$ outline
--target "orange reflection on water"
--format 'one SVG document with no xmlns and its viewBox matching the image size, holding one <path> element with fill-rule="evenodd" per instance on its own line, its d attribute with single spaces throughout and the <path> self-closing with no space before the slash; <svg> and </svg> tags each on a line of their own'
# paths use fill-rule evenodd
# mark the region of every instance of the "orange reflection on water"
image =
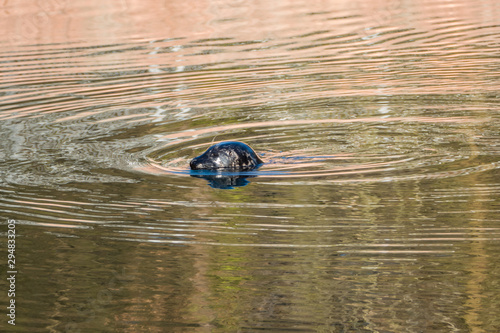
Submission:
<svg viewBox="0 0 500 333">
<path fill-rule="evenodd" d="M 208 133 L 228 131 L 242 129 L 265 127 L 275 127 L 291 125 L 302 125 L 325 124 L 331 123 L 335 124 L 354 123 L 375 123 L 398 122 L 409 122 L 432 123 L 473 123 L 486 121 L 486 119 L 482 119 L 465 117 L 448 117 L 444 118 L 432 117 L 393 117 L 389 118 L 371 117 L 366 118 L 346 119 L 329 119 L 291 120 L 273 121 L 246 123 L 240 123 L 228 125 L 199 129 L 188 130 L 183 132 L 164 135 L 159 139 L 177 139 L 183 137 L 196 137 Z M 179 143 L 179 141 L 168 144 Z"/>
</svg>

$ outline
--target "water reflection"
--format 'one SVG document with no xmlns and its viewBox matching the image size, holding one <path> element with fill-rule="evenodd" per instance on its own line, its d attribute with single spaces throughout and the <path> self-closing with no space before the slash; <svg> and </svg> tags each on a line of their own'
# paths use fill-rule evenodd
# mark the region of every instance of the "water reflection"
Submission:
<svg viewBox="0 0 500 333">
<path fill-rule="evenodd" d="M 51 0 L 4 2 L 0 12 L 0 73 L 0 217 L 18 220 L 19 242 L 18 321 L 23 330 L 88 332 L 106 329 L 121 331 L 311 331 L 400 332 L 489 331 L 500 327 L 498 288 L 499 280 L 500 135 L 498 83 L 499 5 L 494 1 L 332 1 L 174 1 L 160 2 L 128 0 L 113 2 Z M 244 140 L 262 154 L 265 164 L 256 172 L 233 174 L 191 173 L 187 163 L 215 141 Z"/>
<path fill-rule="evenodd" d="M 201 178 L 207 180 L 209 185 L 213 188 L 222 189 L 233 189 L 236 187 L 241 187 L 245 186 L 249 184 L 248 178 L 256 177 L 251 175 L 247 175 L 243 173 L 220 172 L 200 171 L 191 171 L 191 177 Z"/>
</svg>

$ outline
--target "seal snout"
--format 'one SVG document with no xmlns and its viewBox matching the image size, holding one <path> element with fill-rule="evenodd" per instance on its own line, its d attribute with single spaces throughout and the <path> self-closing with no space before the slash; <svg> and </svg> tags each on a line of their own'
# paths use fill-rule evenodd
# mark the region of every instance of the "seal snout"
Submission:
<svg viewBox="0 0 500 333">
<path fill-rule="evenodd" d="M 246 144 L 241 142 L 233 142 L 222 142 L 214 145 L 209 148 L 201 155 L 192 159 L 190 162 L 190 168 L 193 170 L 216 170 L 220 169 L 241 171 L 246 170 L 252 170 L 258 167 L 263 163 L 252 148 Z"/>
<path fill-rule="evenodd" d="M 203 164 L 202 163 L 198 163 L 194 158 L 191 162 L 190 160 L 190 167 L 192 170 L 196 170 L 201 169 L 203 168 Z"/>
</svg>

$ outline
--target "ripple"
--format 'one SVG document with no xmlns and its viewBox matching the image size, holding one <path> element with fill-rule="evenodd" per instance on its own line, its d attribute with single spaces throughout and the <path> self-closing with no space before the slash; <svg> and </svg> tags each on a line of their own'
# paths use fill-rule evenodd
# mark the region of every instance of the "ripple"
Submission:
<svg viewBox="0 0 500 333">
<path fill-rule="evenodd" d="M 273 121 L 235 124 L 188 130 L 157 137 L 160 145 L 147 151 L 147 164 L 137 165 L 135 170 L 157 175 L 174 175 L 182 177 L 193 175 L 188 166 L 189 159 L 200 153 L 210 145 L 224 140 L 201 143 L 204 139 L 225 136 L 230 140 L 247 141 L 260 153 L 265 164 L 256 171 L 238 173 L 214 172 L 213 175 L 234 176 L 238 175 L 252 177 L 252 181 L 262 183 L 272 179 L 282 185 L 295 184 L 290 180 L 305 181 L 309 184 L 333 184 L 349 182 L 379 182 L 445 178 L 461 176 L 487 171 L 499 168 L 499 162 L 482 161 L 477 150 L 467 146 L 457 150 L 453 140 L 462 140 L 456 137 L 456 132 L 474 128 L 487 122 L 487 118 L 454 117 L 443 118 L 433 117 L 373 117 L 352 119 L 313 119 Z M 436 137 L 419 143 L 419 136 L 412 133 L 408 127 L 427 134 L 432 131 Z M 359 142 L 359 137 L 349 132 L 354 130 L 371 133 L 361 139 L 369 142 Z M 279 151 L 269 148 L 274 146 L 283 147 L 290 146 L 291 150 Z M 234 137 L 230 134 L 247 135 Z M 387 151 L 393 151 L 392 155 L 387 155 Z M 256 134 L 263 131 L 269 134 Z M 314 134 L 309 137 L 309 132 Z"/>
<path fill-rule="evenodd" d="M 244 202 L 224 201 L 140 199 L 111 200 L 107 197 L 78 196 L 72 192 L 67 200 L 45 198 L 35 198 L 33 193 L 3 193 L 1 200 L 4 213 L 13 214 L 20 219 L 20 229 L 28 226 L 40 228 L 59 237 L 89 237 L 78 230 L 95 230 L 97 237 L 122 241 L 187 245 L 201 245 L 223 247 L 299 248 L 329 248 L 336 253 L 344 255 L 363 255 L 380 256 L 394 260 L 410 260 L 412 256 L 453 254 L 464 244 L 472 242 L 499 242 L 500 230 L 497 226 L 498 220 L 481 218 L 481 226 L 435 226 L 439 219 L 412 218 L 404 225 L 382 222 L 376 223 L 372 220 L 350 214 L 333 223 L 328 216 L 319 216 L 308 222 L 297 216 L 301 211 L 333 209 L 337 211 L 352 212 L 353 206 L 346 206 L 341 202 L 317 203 Z M 436 197 L 422 198 L 436 202 L 447 199 L 452 195 L 456 197 L 483 195 L 490 199 L 492 193 L 498 193 L 498 186 L 490 187 L 482 185 L 456 193 L 435 191 Z M 493 218 L 498 211 L 493 209 L 464 211 L 457 209 L 449 212 L 440 210 L 439 214 L 480 214 L 491 213 Z M 243 209 L 247 212 L 255 211 L 259 214 L 230 214 L 236 209 Z M 187 216 L 165 219 L 165 215 L 178 216 L 176 207 Z M 272 215 L 277 211 L 295 213 L 282 216 Z M 209 213 L 213 210 L 223 209 L 220 214 Z"/>
<path fill-rule="evenodd" d="M 51 331 L 101 330 L 103 321 L 116 328 L 126 322 L 136 332 L 147 326 L 156 331 L 189 330 L 254 331 L 365 331 L 390 332 L 481 331 L 498 326 L 498 291 L 500 127 L 498 46 L 500 42 L 499 7 L 494 0 L 382 1 L 166 1 L 145 3 L 138 1 L 4 1 L 0 18 L 0 217 L 15 220 L 22 277 L 18 295 L 27 327 L 50 327 Z M 214 143 L 229 140 L 245 141 L 253 146 L 266 162 L 260 169 L 244 173 L 190 172 L 188 161 Z M 215 189 L 218 177 L 230 179 L 223 185 L 232 191 Z"/>
<path fill-rule="evenodd" d="M 434 180 L 480 175 L 499 168 L 498 60 L 495 54 L 500 36 L 495 14 L 498 8 L 485 1 L 463 12 L 463 1 L 453 7 L 443 2 L 420 4 L 321 4 L 299 1 L 295 6 L 282 5 L 279 10 L 257 10 L 254 3 L 219 9 L 234 19 L 219 20 L 192 18 L 190 6 L 180 8 L 186 12 L 185 18 L 171 17 L 169 32 L 165 32 L 164 12 L 140 14 L 151 8 L 132 11 L 131 22 L 121 22 L 112 8 L 106 36 L 89 31 L 96 13 L 88 8 L 79 17 L 50 13 L 62 20 L 77 19 L 79 29 L 54 29 L 78 35 L 51 40 L 29 38 L 1 41 L 0 64 L 3 79 L 0 83 L 0 184 L 5 188 L 16 185 L 85 193 L 115 183 L 135 189 L 143 182 L 153 187 L 158 183 L 174 192 L 203 191 L 199 179 L 192 179 L 187 162 L 216 141 L 237 140 L 250 142 L 262 155 L 267 164 L 255 171 L 242 174 L 261 188 L 276 191 L 282 186 L 297 186 L 382 183 Z M 343 208 L 338 204 L 248 202 L 236 203 L 219 199 L 194 201 L 190 195 L 184 198 L 157 197 L 155 192 L 146 192 L 148 198 L 134 202 L 109 199 L 110 192 L 95 201 L 40 201 L 29 195 L 6 198 L 5 209 L 41 223 L 72 226 L 101 227 L 103 221 L 126 221 L 128 215 L 154 216 L 166 208 L 203 209 L 215 206 L 230 209 L 272 209 Z M 5 27 L 5 36 L 20 34 L 9 15 L 0 24 Z M 451 194 L 434 193 L 428 200 L 459 200 Z M 150 27 L 149 33 L 131 31 L 132 27 Z M 478 192 L 463 186 L 468 196 Z M 261 27 L 272 26 L 272 33 Z M 456 213 L 468 211 L 457 207 Z M 475 209 L 487 212 L 495 209 Z"/>
</svg>

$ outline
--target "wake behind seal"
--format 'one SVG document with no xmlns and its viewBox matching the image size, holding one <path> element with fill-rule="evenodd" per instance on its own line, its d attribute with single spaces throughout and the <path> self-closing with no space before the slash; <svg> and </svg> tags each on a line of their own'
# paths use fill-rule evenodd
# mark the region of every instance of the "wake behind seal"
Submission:
<svg viewBox="0 0 500 333">
<path fill-rule="evenodd" d="M 203 154 L 192 159 L 190 163 L 190 168 L 193 170 L 206 170 L 249 171 L 259 167 L 260 165 L 264 163 L 250 146 L 242 142 L 234 141 L 228 141 L 216 144 L 207 149 Z"/>
</svg>

